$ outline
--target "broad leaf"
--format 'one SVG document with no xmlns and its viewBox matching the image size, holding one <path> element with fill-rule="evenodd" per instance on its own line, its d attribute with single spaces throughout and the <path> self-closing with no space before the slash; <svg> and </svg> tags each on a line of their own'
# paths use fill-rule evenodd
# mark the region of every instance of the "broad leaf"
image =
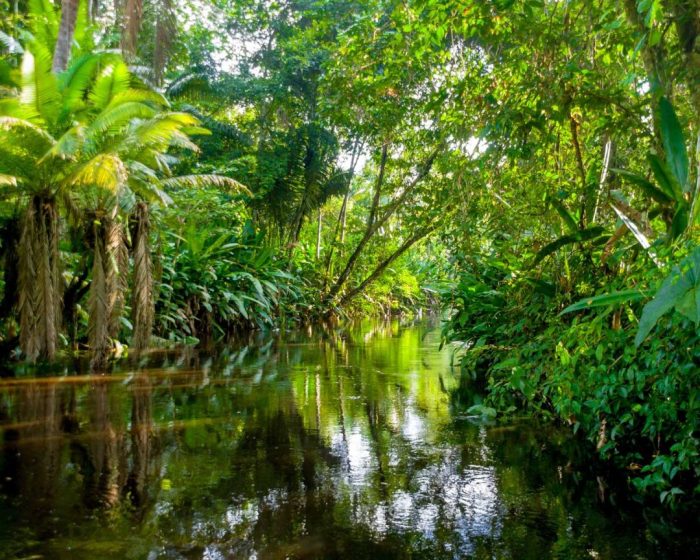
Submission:
<svg viewBox="0 0 700 560">
<path fill-rule="evenodd" d="M 675 112 L 670 102 L 665 97 L 661 97 L 659 108 L 661 120 L 661 134 L 667 161 L 670 169 L 676 179 L 684 192 L 688 192 L 690 187 L 688 180 L 688 172 L 689 166 L 687 153 L 684 139 L 682 129 Z"/>
<path fill-rule="evenodd" d="M 650 153 L 647 157 L 649 163 L 657 182 L 661 188 L 668 196 L 677 201 L 682 200 L 683 196 L 683 190 L 680 184 L 668 167 L 668 166 L 658 155 Z"/>
<path fill-rule="evenodd" d="M 670 275 L 666 277 L 652 301 L 646 304 L 644 308 L 635 340 L 635 344 L 639 346 L 645 339 L 661 317 L 669 311 L 674 308 L 679 312 L 697 325 L 700 325 L 700 247 L 697 247 L 692 253 L 681 262 L 680 266 L 674 267 Z"/>
<path fill-rule="evenodd" d="M 536 255 L 533 264 L 533 266 L 537 264 L 545 258 L 559 249 L 569 244 L 590 240 L 600 237 L 604 232 L 604 228 L 598 226 L 594 226 L 587 229 L 579 231 L 573 234 L 563 236 L 543 247 Z"/>
<path fill-rule="evenodd" d="M 567 226 L 571 233 L 576 233 L 579 229 L 576 221 L 568 210 L 561 201 L 553 197 L 548 197 L 548 201 L 550 202 Z"/>
<path fill-rule="evenodd" d="M 600 307 L 608 307 L 614 305 L 642 299 L 646 296 L 640 290 L 626 290 L 624 291 L 614 292 L 585 298 L 565 308 L 560 314 L 561 315 L 572 312 L 590 309 Z"/>
<path fill-rule="evenodd" d="M 630 182 L 640 187 L 644 193 L 654 200 L 660 203 L 665 204 L 673 202 L 674 198 L 640 175 L 635 173 L 620 169 L 613 169 L 612 171 L 618 175 L 626 179 Z"/>
</svg>

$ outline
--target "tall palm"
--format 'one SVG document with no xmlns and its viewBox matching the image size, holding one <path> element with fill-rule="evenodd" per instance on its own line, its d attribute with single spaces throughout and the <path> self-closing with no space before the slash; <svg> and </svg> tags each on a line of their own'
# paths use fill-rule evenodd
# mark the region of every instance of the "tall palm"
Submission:
<svg viewBox="0 0 700 560">
<path fill-rule="evenodd" d="M 51 71 L 52 57 L 48 50 L 37 43 L 25 51 L 16 85 L 15 95 L 3 98 L 0 103 L 0 175 L 4 176 L 5 189 L 3 193 L 6 197 L 27 199 L 21 222 L 19 248 L 18 294 L 20 313 L 20 345 L 25 354 L 32 360 L 40 356 L 51 358 L 55 355 L 60 321 L 60 274 L 58 245 L 59 231 L 57 200 L 64 188 L 72 163 L 56 156 L 71 139 L 62 135 L 71 124 L 65 117 L 79 107 L 80 93 L 84 80 L 80 74 L 64 76 L 61 80 Z"/>
<path fill-rule="evenodd" d="M 89 237 L 94 251 L 89 301 L 89 337 L 96 367 L 103 363 L 110 350 L 110 339 L 116 336 L 126 288 L 128 257 L 125 246 L 124 215 L 136 207 L 141 226 L 136 229 L 136 239 L 134 303 L 136 346 L 142 347 L 149 341 L 152 305 L 147 203 L 153 201 L 167 202 L 166 188 L 212 184 L 236 188 L 241 186 L 231 179 L 217 176 L 172 177 L 170 167 L 174 158 L 166 153 L 172 147 L 197 150 L 187 135 L 206 132 L 192 115 L 168 111 L 168 103 L 161 95 L 142 87 L 132 77 L 122 59 L 114 54 L 87 55 L 77 60 L 58 76 L 52 72 L 49 53 L 36 43 L 25 51 L 18 95 L 0 102 L 0 175 L 5 183 L 14 185 L 9 196 L 28 198 L 20 241 L 20 346 L 29 359 L 55 356 L 59 323 L 60 284 L 58 242 L 59 237 L 58 202 L 72 215 L 90 219 Z"/>
</svg>

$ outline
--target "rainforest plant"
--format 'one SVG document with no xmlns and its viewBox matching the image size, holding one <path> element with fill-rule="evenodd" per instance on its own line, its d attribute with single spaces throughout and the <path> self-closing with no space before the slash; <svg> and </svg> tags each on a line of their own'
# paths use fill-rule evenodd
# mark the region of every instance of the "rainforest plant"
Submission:
<svg viewBox="0 0 700 560">
<path fill-rule="evenodd" d="M 3 155 L 0 165 L 5 183 L 18 188 L 7 192 L 8 196 L 29 198 L 24 214 L 19 249 L 19 271 L 20 347 L 29 359 L 55 357 L 60 320 L 59 202 L 71 219 L 86 221 L 93 250 L 92 276 L 89 295 L 90 343 L 97 364 L 103 362 L 110 348 L 110 339 L 117 336 L 127 288 L 128 260 L 124 223 L 126 215 L 136 208 L 134 313 L 135 323 L 135 346 L 142 349 L 147 343 L 152 322 L 152 307 L 148 229 L 148 202 L 169 202 L 164 189 L 185 185 L 191 188 L 206 184 L 239 189 L 239 183 L 221 176 L 173 176 L 170 167 L 174 159 L 166 154 L 170 148 L 198 150 L 187 135 L 204 133 L 193 115 L 168 111 L 168 103 L 162 96 L 136 82 L 123 61 L 114 54 L 87 55 L 76 60 L 65 72 L 57 75 L 50 70 L 48 51 L 31 44 L 24 53 L 16 96 L 5 98 L 1 111 Z"/>
</svg>

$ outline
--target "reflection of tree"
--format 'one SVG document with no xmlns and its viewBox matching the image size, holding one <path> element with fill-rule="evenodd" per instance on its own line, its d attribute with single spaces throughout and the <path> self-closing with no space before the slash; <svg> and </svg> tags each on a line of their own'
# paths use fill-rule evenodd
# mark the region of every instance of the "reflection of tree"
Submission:
<svg viewBox="0 0 700 560">
<path fill-rule="evenodd" d="M 115 506 L 119 502 L 120 487 L 123 483 L 123 445 L 123 420 L 118 415 L 119 407 L 114 403 L 111 388 L 114 384 L 107 378 L 93 380 L 88 391 L 87 402 L 89 413 L 89 432 L 83 436 L 85 443 L 79 447 L 83 461 L 81 465 L 84 477 L 84 502 L 88 508 L 107 508 Z"/>
<path fill-rule="evenodd" d="M 62 411 L 61 399 L 65 397 L 64 391 L 59 391 L 56 382 L 39 382 L 19 383 L 10 388 L 10 396 L 16 404 L 15 409 L 14 423 L 4 427 L 5 455 L 3 474 L 4 481 L 3 488 L 21 497 L 25 503 L 30 504 L 32 509 L 30 515 L 45 515 L 58 489 L 62 443 L 61 438 Z"/>
<path fill-rule="evenodd" d="M 152 388 L 150 379 L 146 373 L 138 373 L 134 378 L 130 387 L 132 399 L 131 418 L 131 465 L 125 488 L 133 506 L 140 512 L 144 511 L 148 496 L 148 479 L 151 454 L 153 432 L 152 399 Z"/>
<path fill-rule="evenodd" d="M 458 382 L 449 375 L 449 353 L 437 354 L 436 339 L 425 341 L 423 327 L 403 329 L 395 325 L 374 330 L 369 342 L 359 329 L 336 330 L 311 338 L 299 332 L 286 340 L 254 338 L 252 346 L 228 348 L 217 358 L 167 354 L 158 364 L 152 356 L 147 371 L 65 382 L 54 380 L 12 386 L 6 397 L 5 417 L 0 419 L 6 442 L 14 451 L 1 455 L 2 475 L 18 480 L 15 495 L 26 495 L 23 517 L 61 484 L 62 494 L 50 504 L 56 513 L 35 530 L 39 536 L 65 531 L 61 523 L 70 518 L 74 539 L 118 548 L 123 557 L 134 542 L 141 547 L 134 557 L 146 557 L 152 550 L 170 557 L 349 558 L 506 558 L 587 557 L 587 549 L 614 556 L 604 518 L 592 510 L 589 495 L 569 481 L 577 468 L 571 464 L 572 453 L 551 434 L 523 427 L 485 426 L 451 416 L 449 393 Z M 56 549 L 30 550 L 50 558 Z M 94 508 L 110 508 L 110 515 L 95 515 Z M 0 492 L 9 493 L 10 482 L 0 481 Z M 62 451 L 69 441 L 72 457 Z M 82 495 L 82 503 L 66 497 Z M 100 536 L 90 534 L 89 524 Z"/>
</svg>

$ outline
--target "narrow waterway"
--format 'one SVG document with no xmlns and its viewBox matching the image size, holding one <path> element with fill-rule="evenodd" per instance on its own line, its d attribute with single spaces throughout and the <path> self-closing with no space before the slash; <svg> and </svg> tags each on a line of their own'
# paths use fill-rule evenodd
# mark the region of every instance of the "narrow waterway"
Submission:
<svg viewBox="0 0 700 560">
<path fill-rule="evenodd" d="M 612 505 L 616 497 L 600 478 L 596 479 L 579 447 L 568 435 L 525 422 L 509 425 L 483 423 L 467 416 L 457 405 L 459 379 L 450 367 L 450 349 L 439 351 L 439 330 L 433 326 L 367 323 L 334 331 L 263 338 L 210 355 L 194 352 L 152 355 L 140 365 L 99 376 L 83 375 L 70 368 L 40 375 L 9 371 L 0 381 L 0 558 L 66 559 L 160 559 L 407 558 L 617 559 L 683 557 L 698 541 L 681 535 L 630 505 Z"/>
</svg>

